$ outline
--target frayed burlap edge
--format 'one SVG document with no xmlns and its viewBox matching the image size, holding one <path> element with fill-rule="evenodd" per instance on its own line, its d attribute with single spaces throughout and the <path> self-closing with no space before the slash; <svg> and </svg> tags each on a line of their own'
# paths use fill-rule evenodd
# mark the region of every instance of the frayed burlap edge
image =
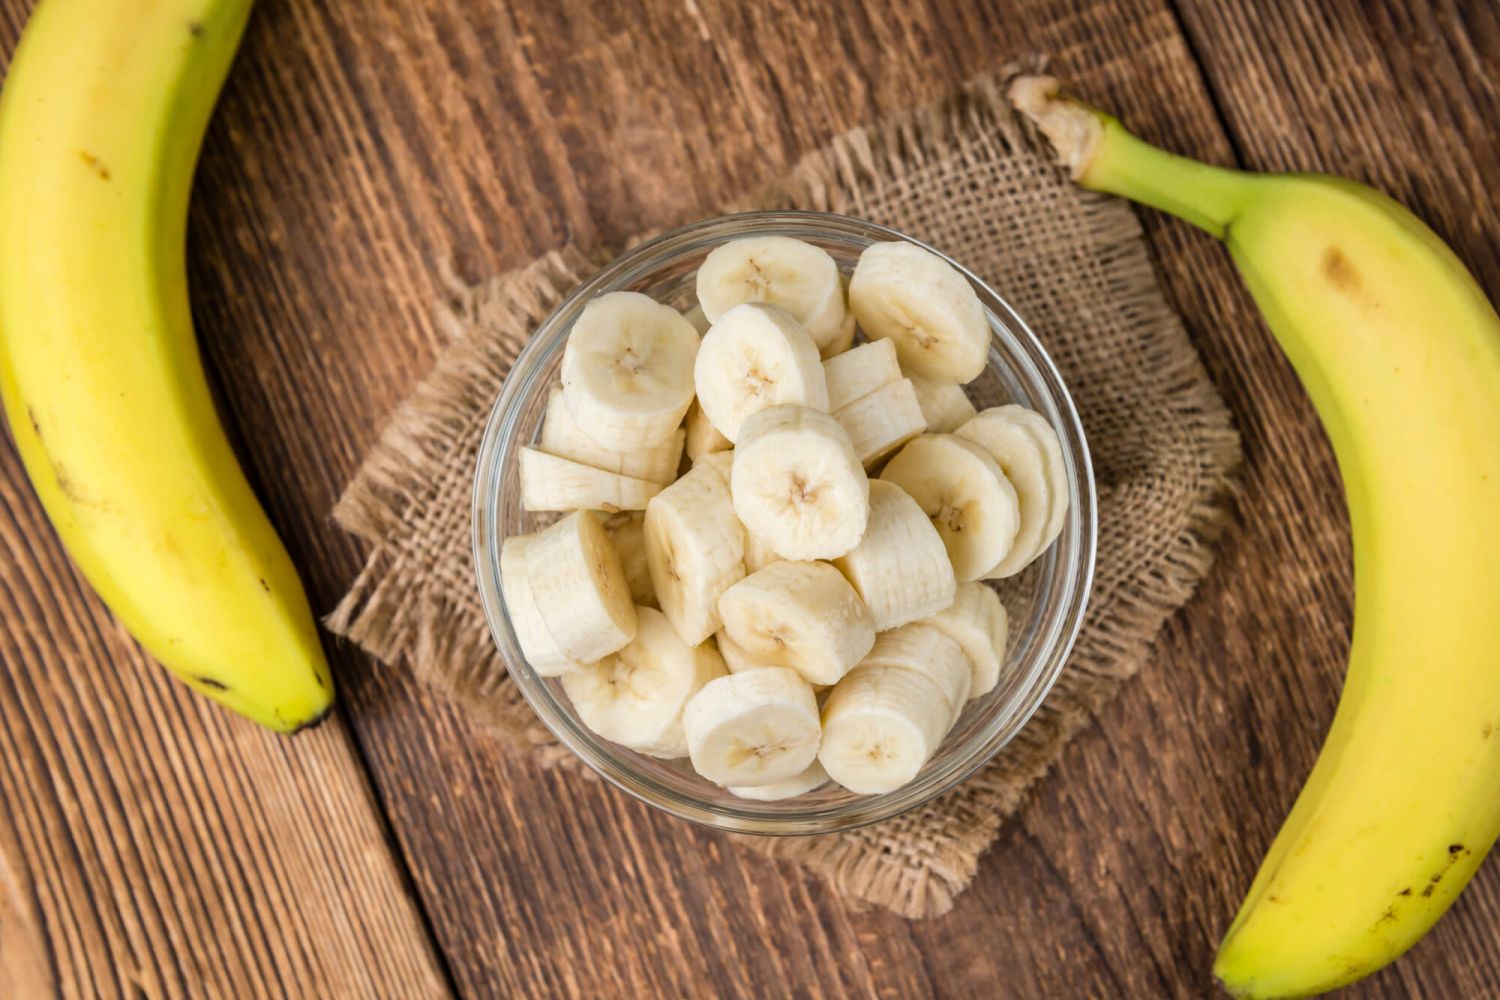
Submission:
<svg viewBox="0 0 1500 1000">
<path fill-rule="evenodd" d="M 1129 208 L 1112 199 L 1087 195 L 1091 233 L 1113 260 L 1111 304 L 1133 317 L 1133 329 L 1152 329 L 1158 370 L 1170 373 L 1171 408 L 1195 443 L 1198 465 L 1189 517 L 1167 550 L 1145 552 L 1097 577 L 1083 636 L 1047 703 L 1017 739 L 961 788 L 925 807 L 874 827 L 814 839 L 737 838 L 770 857 L 794 860 L 830 880 L 839 891 L 914 918 L 946 913 L 977 870 L 978 859 L 1026 792 L 1058 757 L 1063 746 L 1142 664 L 1165 619 L 1186 601 L 1213 561 L 1212 543 L 1223 529 L 1239 456 L 1239 439 L 1179 321 L 1167 306 L 1142 246 L 1139 224 Z M 568 248 L 470 289 L 457 283 L 440 316 L 445 326 L 462 334 L 388 425 L 333 513 L 337 523 L 375 546 L 364 569 L 326 623 L 383 661 L 402 664 L 502 734 L 537 749 L 549 761 L 573 761 L 542 727 L 505 674 L 468 580 L 456 588 L 421 586 L 432 554 L 404 549 L 401 539 L 418 533 L 408 519 L 437 488 L 428 478 L 443 458 L 477 451 L 476 414 L 487 414 L 504 373 L 535 325 L 609 255 Z M 792 207 L 858 214 L 858 191 L 965 147 L 964 138 L 982 131 L 1016 149 L 1044 149 L 1013 117 L 1003 95 L 1004 82 L 1017 71 L 1035 69 L 1039 59 L 976 80 L 948 100 L 846 134 L 799 162 L 784 181 L 727 207 L 732 209 Z"/>
</svg>

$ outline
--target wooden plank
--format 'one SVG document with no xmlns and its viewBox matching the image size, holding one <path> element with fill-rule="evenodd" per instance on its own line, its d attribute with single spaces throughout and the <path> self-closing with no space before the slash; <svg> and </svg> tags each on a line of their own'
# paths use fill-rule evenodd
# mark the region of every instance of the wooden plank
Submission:
<svg viewBox="0 0 1500 1000">
<path fill-rule="evenodd" d="M 269 734 L 191 694 L 145 657 L 77 576 L 47 523 L 8 438 L 0 446 L 0 933 L 0 997 L 155 997 L 447 996 L 448 984 L 346 726 L 338 717 L 294 739 Z M 6 3 L 0 14 L 0 69 L 7 63 L 30 3 Z M 210 338 L 220 331 L 209 321 L 202 330 Z"/>
</svg>

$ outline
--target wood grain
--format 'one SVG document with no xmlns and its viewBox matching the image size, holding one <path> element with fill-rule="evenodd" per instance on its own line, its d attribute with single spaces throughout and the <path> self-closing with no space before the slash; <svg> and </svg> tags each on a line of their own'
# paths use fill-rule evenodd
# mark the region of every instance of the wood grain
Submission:
<svg viewBox="0 0 1500 1000">
<path fill-rule="evenodd" d="M 1270 341 L 1220 248 L 1174 220 L 1142 214 L 1163 280 L 1236 414 L 1248 449 L 1242 512 L 1212 577 L 1165 633 L 1155 661 L 1086 732 L 984 861 L 978 880 L 948 917 L 914 924 L 851 906 L 793 868 L 769 864 L 577 774 L 550 772 L 508 750 L 396 674 L 335 649 L 344 706 L 328 727 L 290 742 L 265 737 L 186 694 L 140 656 L 69 569 L 8 449 L 0 463 L 0 984 L 40 981 L 66 995 L 420 996 L 443 992 L 445 969 L 463 996 L 1209 996 L 1211 951 L 1313 758 L 1336 699 L 1350 625 L 1348 542 L 1336 470 L 1310 406 Z M 207 142 L 191 219 L 192 281 L 206 356 L 251 475 L 305 573 L 316 608 L 330 608 L 358 565 L 357 549 L 325 516 L 382 421 L 443 345 L 430 305 L 443 294 L 442 263 L 473 280 L 571 240 L 611 240 L 703 215 L 724 197 L 764 182 L 836 132 L 944 93 L 967 77 L 1027 51 L 1051 52 L 1055 68 L 1150 139 L 1222 164 L 1330 169 L 1380 183 L 1430 219 L 1500 298 L 1500 222 L 1494 205 L 1500 18 L 1491 4 L 1136 0 L 838 2 L 651 0 L 629 5 L 473 0 L 269 0 L 259 6 Z M 1500 879 L 1490 867 L 1415 953 L 1350 996 L 1492 996 L 1500 986 Z M 30 0 L 0 0 L 0 50 L 11 50 Z M 407 868 L 424 912 L 404 894 Z"/>
</svg>

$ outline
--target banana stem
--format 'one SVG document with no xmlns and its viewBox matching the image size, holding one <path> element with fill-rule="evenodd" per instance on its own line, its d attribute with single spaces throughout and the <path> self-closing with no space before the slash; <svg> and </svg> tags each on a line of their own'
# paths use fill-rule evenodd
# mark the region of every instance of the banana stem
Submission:
<svg viewBox="0 0 1500 1000">
<path fill-rule="evenodd" d="M 1059 95 L 1058 81 L 1049 77 L 1020 77 L 1012 83 L 1009 94 L 1014 105 L 1043 131 L 1078 183 L 1090 189 L 1120 196 L 1166 211 L 1222 239 L 1253 194 L 1259 178 L 1243 172 L 1212 166 L 1161 150 L 1133 136 L 1112 116 Z"/>
</svg>

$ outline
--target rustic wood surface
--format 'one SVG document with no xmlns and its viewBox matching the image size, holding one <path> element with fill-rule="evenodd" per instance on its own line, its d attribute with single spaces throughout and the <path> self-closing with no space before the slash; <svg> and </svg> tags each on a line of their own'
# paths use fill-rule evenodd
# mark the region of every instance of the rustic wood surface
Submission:
<svg viewBox="0 0 1500 1000">
<path fill-rule="evenodd" d="M 1316 752 L 1336 700 L 1350 621 L 1349 547 L 1336 470 L 1313 414 L 1218 247 L 1175 221 L 1143 214 L 1161 274 L 1246 437 L 1245 494 L 1213 575 L 1165 632 L 1153 662 L 1079 739 L 984 859 L 978 880 L 948 917 L 916 924 L 848 904 L 794 868 L 770 864 L 577 775 L 547 772 L 478 731 L 448 707 L 349 649 L 331 649 L 344 701 L 328 726 L 290 741 L 265 735 L 188 694 L 142 657 L 68 565 L 6 440 L 0 462 L 0 996 L 928 996 L 1212 996 L 1211 951 Z M 1500 299 L 1500 12 L 1493 3 L 1215 0 L 840 0 L 833 2 L 458 0 L 263 0 L 209 135 L 191 217 L 192 279 L 205 352 L 248 469 L 307 578 L 315 607 L 330 609 L 358 566 L 358 547 L 328 524 L 327 511 L 383 420 L 442 346 L 429 306 L 442 290 L 439 261 L 474 279 L 571 240 L 609 240 L 701 216 L 723 197 L 765 181 L 837 131 L 944 93 L 967 77 L 1023 53 L 1046 52 L 1080 92 L 1113 108 L 1144 136 L 1196 157 L 1261 169 L 1321 168 L 1378 183 L 1427 217 Z M 1348 993 L 1368 997 L 1476 997 L 1500 995 L 1500 872 L 1492 864 L 1412 955 Z M 0 57 L 7 60 L 33 0 L 0 0 Z"/>
</svg>

